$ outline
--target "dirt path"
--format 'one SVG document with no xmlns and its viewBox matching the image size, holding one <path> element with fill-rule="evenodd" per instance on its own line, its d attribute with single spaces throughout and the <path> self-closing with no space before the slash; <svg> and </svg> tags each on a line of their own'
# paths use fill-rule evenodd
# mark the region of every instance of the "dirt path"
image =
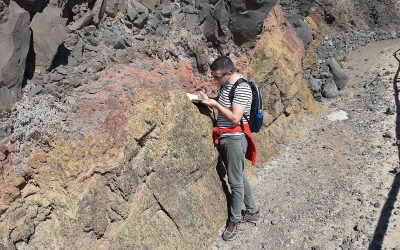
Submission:
<svg viewBox="0 0 400 250">
<path fill-rule="evenodd" d="M 240 224 L 239 235 L 235 241 L 225 242 L 220 239 L 213 244 L 212 249 L 378 249 L 382 242 L 382 249 L 400 249 L 400 202 L 396 200 L 400 179 L 400 174 L 396 176 L 395 169 L 398 165 L 398 147 L 396 143 L 396 115 L 393 111 L 395 106 L 393 78 L 399 64 L 392 55 L 400 46 L 400 40 L 391 40 L 371 44 L 350 53 L 347 61 L 343 65 L 351 78 L 344 96 L 328 102 L 329 111 L 318 120 L 299 125 L 292 130 L 293 134 L 300 134 L 297 138 L 292 140 L 281 155 L 273 159 L 257 172 L 257 178 L 253 178 L 254 194 L 263 214 L 262 222 L 258 227 L 248 224 Z M 348 120 L 335 120 L 327 116 L 338 111 L 346 112 Z"/>
</svg>

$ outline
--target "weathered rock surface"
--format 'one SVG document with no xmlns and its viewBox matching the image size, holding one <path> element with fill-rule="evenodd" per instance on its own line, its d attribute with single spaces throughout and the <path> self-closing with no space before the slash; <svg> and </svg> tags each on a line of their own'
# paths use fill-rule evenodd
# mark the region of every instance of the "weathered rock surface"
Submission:
<svg viewBox="0 0 400 250">
<path fill-rule="evenodd" d="M 230 13 L 231 15 L 230 22 L 230 26 L 233 36 L 235 42 L 240 45 L 248 44 L 251 45 L 255 42 L 256 35 L 260 33 L 267 13 L 274 7 L 277 2 L 276 0 L 261 1 L 241 0 L 232 0 L 231 3 Z"/>
<path fill-rule="evenodd" d="M 332 59 L 328 60 L 328 64 L 331 72 L 333 76 L 334 81 L 339 91 L 345 88 L 347 84 L 348 78 L 348 77 L 344 71 L 338 63 L 335 58 L 330 58 Z"/>
<path fill-rule="evenodd" d="M 215 170 L 217 153 L 212 143 L 210 113 L 204 108 L 198 108 L 189 101 L 184 93 L 174 90 L 189 82 L 183 75 L 172 74 L 173 67 L 161 68 L 165 75 L 152 83 L 153 73 L 124 66 L 122 74 L 115 73 L 121 66 L 111 69 L 96 85 L 102 85 L 101 91 L 91 94 L 89 87 L 82 86 L 83 98 L 89 100 L 74 114 L 70 114 L 69 136 L 56 138 L 51 144 L 52 149 L 33 151 L 26 164 L 13 162 L 14 154 L 4 149 L 7 158 L 2 166 L 1 190 L 0 241 L 8 247 L 23 241 L 36 248 L 85 248 L 89 245 L 113 249 L 162 247 L 184 249 L 203 249 L 208 245 L 226 218 L 226 201 Z M 28 177 L 17 183 L 15 166 Z M 24 197 L 18 205 L 17 197 Z M 118 78 L 120 82 L 108 83 Z M 184 72 L 183 68 L 176 72 Z M 27 183 L 28 178 L 34 180 Z M 24 221 L 32 222 L 25 225 Z"/>
<path fill-rule="evenodd" d="M 91 246 L 102 249 L 144 249 L 148 248 L 205 249 L 226 219 L 226 201 L 214 169 L 217 155 L 211 139 L 211 121 L 208 110 L 195 106 L 187 100 L 183 92 L 204 89 L 212 93 L 215 89 L 204 77 L 194 76 L 189 64 L 206 74 L 210 59 L 225 53 L 234 58 L 241 69 L 250 61 L 248 76 L 261 85 L 266 100 L 265 125 L 261 133 L 256 135 L 260 164 L 277 153 L 287 138 L 285 130 L 291 123 L 301 120 L 304 113 L 318 113 L 321 107 L 314 102 L 302 74 L 302 61 L 307 61 L 310 67 L 319 58 L 305 55 L 303 44 L 307 44 L 310 38 L 310 30 L 297 28 L 312 27 L 314 34 L 307 51 L 316 52 L 324 39 L 322 33 L 315 32 L 321 23 L 310 12 L 305 24 L 299 16 L 293 23 L 295 30 L 284 17 L 281 9 L 276 7 L 268 13 L 268 19 L 263 23 L 265 16 L 277 1 L 176 1 L 171 4 L 164 1 L 98 1 L 67 1 L 63 9 L 71 22 L 65 45 L 70 51 L 68 66 L 56 68 L 41 78 L 32 80 L 25 96 L 10 116 L 10 121 L 0 125 L 0 242 L 0 248 L 19 248 L 82 249 Z M 314 78 L 313 86 L 316 92 L 330 80 L 336 88 L 328 69 L 321 66 L 320 71 L 308 69 Z M 253 51 L 237 47 L 231 39 L 244 46 L 253 46 L 263 26 L 264 33 Z M 338 50 L 340 42 L 347 45 L 356 41 L 347 42 L 326 39 L 325 43 Z M 0 19 L 4 20 L 5 7 L 0 5 Z M 238 57 L 244 51 L 255 58 Z M 271 218 L 271 223 L 280 225 L 280 218 Z M 325 50 L 320 54 L 329 55 L 331 51 Z M 181 58 L 192 58 L 189 63 Z"/>
<path fill-rule="evenodd" d="M 302 118 L 304 111 L 313 112 L 320 112 L 320 107 L 314 101 L 306 82 L 301 74 L 295 72 L 302 72 L 302 65 L 301 61 L 304 56 L 304 49 L 302 41 L 298 38 L 293 28 L 284 17 L 280 7 L 276 6 L 270 12 L 264 24 L 264 32 L 256 47 L 255 57 L 251 64 L 250 74 L 252 79 L 259 84 L 265 97 L 266 113 L 264 114 L 266 125 L 269 129 L 263 129 L 260 133 L 256 135 L 257 141 L 257 147 L 264 149 L 259 152 L 260 162 L 264 161 L 272 155 L 277 153 L 285 140 L 285 136 L 283 131 L 287 125 Z"/>
<path fill-rule="evenodd" d="M 294 27 L 296 32 L 299 37 L 303 42 L 304 46 L 307 47 L 311 42 L 313 38 L 312 35 L 311 29 L 304 21 L 302 16 L 298 15 L 293 15 L 288 18 L 288 20 Z"/>
<path fill-rule="evenodd" d="M 2 13 L 4 14 L 0 23 L 0 73 L 0 111 L 10 108 L 13 103 L 18 100 L 21 92 L 21 87 L 24 76 L 27 55 L 28 53 L 30 41 L 30 33 L 29 26 L 30 18 L 29 13 L 24 10 L 15 3 L 16 2 L 11 1 L 9 6 L 3 6 L 3 9 Z"/>
<path fill-rule="evenodd" d="M 49 0 L 16 0 L 15 2 L 17 3 L 23 8 L 27 11 L 31 13 L 41 12 L 46 6 L 49 2 Z"/>
<path fill-rule="evenodd" d="M 288 13 L 306 15 L 313 8 L 323 15 L 323 18 L 326 23 L 339 28 L 348 30 L 351 28 L 366 30 L 369 28 L 374 29 L 372 28 L 380 27 L 386 29 L 396 29 L 400 23 L 398 16 L 399 6 L 395 1 L 388 0 L 378 1 L 346 0 L 340 2 L 328 0 L 316 1 L 297 0 L 293 1 L 285 0 L 280 2 Z"/>
<path fill-rule="evenodd" d="M 322 95 L 327 98 L 334 98 L 338 96 L 338 89 L 333 79 L 331 78 L 330 78 L 326 80 L 325 83 L 322 88 Z"/>
<path fill-rule="evenodd" d="M 50 68 L 57 53 L 60 45 L 62 44 L 66 36 L 66 31 L 65 27 L 67 19 L 61 17 L 62 13 L 62 10 L 51 6 L 49 6 L 44 9 L 42 13 L 36 14 L 32 20 L 30 26 L 32 30 L 33 43 L 35 56 L 36 70 L 39 71 L 44 72 Z"/>
</svg>

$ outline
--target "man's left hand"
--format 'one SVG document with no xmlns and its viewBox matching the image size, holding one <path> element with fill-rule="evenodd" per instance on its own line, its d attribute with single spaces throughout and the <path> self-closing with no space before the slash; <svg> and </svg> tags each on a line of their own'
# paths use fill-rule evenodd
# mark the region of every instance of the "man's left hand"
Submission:
<svg viewBox="0 0 400 250">
<path fill-rule="evenodd" d="M 212 107 L 210 108 L 216 107 L 217 103 L 218 105 L 217 101 L 208 97 L 207 94 L 206 94 L 202 92 L 201 91 L 198 95 L 200 100 L 202 101 L 200 102 L 208 107 Z"/>
</svg>

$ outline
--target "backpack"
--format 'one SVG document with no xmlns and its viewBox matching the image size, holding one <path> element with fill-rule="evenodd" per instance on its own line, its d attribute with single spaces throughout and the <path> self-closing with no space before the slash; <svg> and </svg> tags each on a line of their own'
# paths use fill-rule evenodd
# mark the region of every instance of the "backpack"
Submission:
<svg viewBox="0 0 400 250">
<path fill-rule="evenodd" d="M 235 82 L 231 89 L 229 93 L 229 98 L 231 103 L 232 105 L 232 103 L 237 86 L 242 83 L 245 82 L 251 87 L 252 93 L 252 102 L 250 112 L 250 117 L 248 117 L 244 113 L 244 116 L 248 123 L 250 128 L 251 132 L 258 133 L 260 130 L 262 126 L 263 120 L 263 98 L 260 89 L 257 85 L 250 81 L 247 81 L 242 78 L 241 78 Z"/>
</svg>

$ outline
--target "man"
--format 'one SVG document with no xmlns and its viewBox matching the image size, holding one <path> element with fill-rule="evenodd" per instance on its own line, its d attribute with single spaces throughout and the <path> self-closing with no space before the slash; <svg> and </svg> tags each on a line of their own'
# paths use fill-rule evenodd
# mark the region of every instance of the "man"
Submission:
<svg viewBox="0 0 400 250">
<path fill-rule="evenodd" d="M 252 196 L 252 192 L 247 179 L 244 175 L 245 155 L 247 156 L 246 151 L 249 153 L 248 144 L 255 148 L 245 116 L 249 117 L 252 100 L 252 92 L 250 86 L 242 79 L 242 75 L 237 72 L 233 63 L 228 57 L 219 57 L 210 65 L 211 73 L 220 88 L 217 100 L 210 98 L 205 93 L 200 93 L 199 97 L 204 105 L 215 109 L 218 113 L 217 126 L 214 130 L 214 139 L 217 144 L 218 149 L 227 174 L 232 197 L 230 207 L 230 213 L 227 225 L 222 237 L 225 240 L 234 240 L 237 236 L 237 225 L 242 221 L 257 223 L 261 217 L 258 209 Z M 230 91 L 232 87 L 238 80 L 240 82 L 235 91 L 233 99 L 231 104 L 229 96 Z M 244 203 L 246 209 L 242 218 L 242 204 Z"/>
</svg>

